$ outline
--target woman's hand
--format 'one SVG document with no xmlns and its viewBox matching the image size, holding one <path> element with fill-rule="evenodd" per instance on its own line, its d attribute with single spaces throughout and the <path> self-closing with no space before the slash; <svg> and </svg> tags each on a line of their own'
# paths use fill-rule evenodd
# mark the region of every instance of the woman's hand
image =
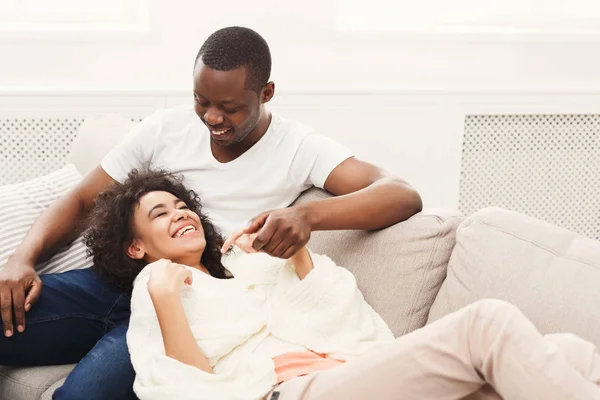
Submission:
<svg viewBox="0 0 600 400">
<path fill-rule="evenodd" d="M 182 265 L 174 263 L 169 260 L 161 259 L 151 264 L 150 278 L 148 282 L 148 290 L 155 309 L 162 335 L 166 356 L 170 357 L 181 362 L 198 368 L 208 373 L 213 373 L 212 367 L 204 354 L 197 344 L 185 314 L 184 308 L 179 293 L 182 288 L 192 284 L 192 273 L 190 269 Z"/>
<path fill-rule="evenodd" d="M 235 244 L 239 248 L 245 253 L 257 253 L 258 251 L 253 248 L 253 242 L 257 235 L 256 233 L 250 234 L 245 233 L 241 230 L 236 232 L 235 232 L 229 236 L 223 245 L 221 251 L 223 253 L 227 252 L 230 247 Z"/>
<path fill-rule="evenodd" d="M 178 295 L 185 285 L 191 285 L 193 280 L 191 271 L 182 265 L 174 263 L 169 260 L 161 259 L 151 264 L 151 268 L 150 277 L 148 283 L 148 290 L 151 296 Z"/>
</svg>

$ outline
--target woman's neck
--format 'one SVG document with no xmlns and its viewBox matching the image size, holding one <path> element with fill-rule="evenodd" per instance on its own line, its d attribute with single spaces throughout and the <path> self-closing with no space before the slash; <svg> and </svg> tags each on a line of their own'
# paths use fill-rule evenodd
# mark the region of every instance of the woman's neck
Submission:
<svg viewBox="0 0 600 400">
<path fill-rule="evenodd" d="M 193 266 L 193 268 L 195 268 L 209 275 L 210 275 L 209 271 L 207 270 L 205 266 L 200 263 L 200 264 Z"/>
<path fill-rule="evenodd" d="M 207 274 L 210 274 L 205 266 L 199 261 L 192 262 L 188 260 L 187 262 L 179 262 L 177 263 L 182 264 L 201 271 Z"/>
</svg>

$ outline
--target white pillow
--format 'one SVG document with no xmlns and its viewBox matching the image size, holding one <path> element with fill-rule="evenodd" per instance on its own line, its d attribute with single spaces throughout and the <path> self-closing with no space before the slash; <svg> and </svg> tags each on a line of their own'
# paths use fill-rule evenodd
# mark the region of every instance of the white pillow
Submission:
<svg viewBox="0 0 600 400">
<path fill-rule="evenodd" d="M 67 162 L 74 164 L 79 172 L 84 176 L 88 174 L 92 169 L 99 165 L 101 161 L 108 152 L 123 139 L 128 132 L 136 125 L 136 122 L 116 114 L 106 114 L 102 115 L 87 117 L 79 129 L 77 135 L 73 141 Z"/>
<path fill-rule="evenodd" d="M 56 200 L 64 195 L 77 185 L 83 179 L 73 164 L 69 164 L 61 169 L 42 177 L 16 184 L 0 186 L 0 269 L 4 267 L 9 257 L 19 245 L 34 222 L 47 207 Z M 80 236 L 71 243 L 48 260 L 35 266 L 38 273 L 53 273 L 90 267 L 93 262 L 86 256 L 87 249 Z"/>
</svg>

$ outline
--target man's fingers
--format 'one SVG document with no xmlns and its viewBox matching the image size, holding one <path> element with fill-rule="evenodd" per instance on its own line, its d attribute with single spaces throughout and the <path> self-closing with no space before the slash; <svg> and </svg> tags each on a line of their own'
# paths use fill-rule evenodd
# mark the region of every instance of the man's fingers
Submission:
<svg viewBox="0 0 600 400">
<path fill-rule="evenodd" d="M 34 304 L 38 301 L 42 291 L 43 287 L 43 283 L 39 277 L 36 277 L 36 279 L 33 283 L 25 299 L 24 305 L 25 311 L 30 311 L 32 304 Z"/>
<path fill-rule="evenodd" d="M 12 299 L 11 288 L 7 285 L 3 285 L 0 291 L 0 312 L 2 320 L 4 335 L 7 337 L 11 337 L 13 333 L 13 326 L 12 322 L 13 318 L 12 309 Z"/>
<path fill-rule="evenodd" d="M 277 227 L 275 223 L 271 222 L 271 221 L 268 217 L 264 225 L 260 230 L 257 235 L 252 245 L 253 248 L 258 251 L 262 250 L 265 245 L 270 242 L 270 241 L 277 230 Z"/>
<path fill-rule="evenodd" d="M 235 242 L 238 238 L 244 234 L 244 230 L 240 230 L 231 234 L 225 241 L 221 249 L 221 253 L 226 253 L 229 249 Z"/>
<path fill-rule="evenodd" d="M 14 315 L 16 330 L 21 333 L 24 331 L 25 327 L 25 309 L 24 311 L 25 297 L 24 289 L 21 283 L 12 288 L 12 299 Z"/>
<path fill-rule="evenodd" d="M 285 242 L 287 242 L 286 238 L 285 231 L 282 227 L 278 227 L 272 236 L 268 243 L 263 246 L 262 251 L 272 256 L 277 257 L 276 249 L 280 246 Z"/>
<path fill-rule="evenodd" d="M 262 251 L 274 257 L 279 257 L 279 254 L 290 244 L 286 244 L 286 240 L 283 238 L 277 238 L 274 236 L 269 243 L 262 248 Z"/>
<path fill-rule="evenodd" d="M 252 219 L 246 228 L 243 229 L 243 233 L 250 234 L 255 233 L 264 226 L 270 214 L 270 212 L 265 212 Z"/>
<path fill-rule="evenodd" d="M 269 254 L 274 257 L 283 258 L 283 256 L 285 252 L 289 247 L 293 245 L 293 243 L 289 242 L 290 241 L 283 239 L 279 244 L 274 250 L 270 253 Z"/>
<path fill-rule="evenodd" d="M 301 247 L 301 246 L 296 244 L 292 244 L 286 249 L 280 257 L 280 258 L 284 259 L 288 259 L 295 255 L 299 250 Z"/>
</svg>

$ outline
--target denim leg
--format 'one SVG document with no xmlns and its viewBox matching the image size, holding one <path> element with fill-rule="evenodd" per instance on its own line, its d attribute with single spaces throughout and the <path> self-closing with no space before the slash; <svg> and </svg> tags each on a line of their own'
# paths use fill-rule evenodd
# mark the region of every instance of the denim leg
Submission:
<svg viewBox="0 0 600 400">
<path fill-rule="evenodd" d="M 53 400 L 125 400 L 136 399 L 133 390 L 133 385 L 135 374 L 131 363 L 126 341 L 126 334 L 128 326 L 128 321 L 123 321 L 106 334 L 78 364 L 67 378 L 63 386 L 54 393 Z"/>
<path fill-rule="evenodd" d="M 65 273 L 41 275 L 44 286 L 39 300 L 26 315 L 26 329 L 22 334 L 15 331 L 11 339 L 0 335 L 0 365 L 51 365 L 75 363 L 82 359 L 113 326 L 129 319 L 129 297 L 104 284 L 90 268 L 71 271 Z"/>
</svg>

